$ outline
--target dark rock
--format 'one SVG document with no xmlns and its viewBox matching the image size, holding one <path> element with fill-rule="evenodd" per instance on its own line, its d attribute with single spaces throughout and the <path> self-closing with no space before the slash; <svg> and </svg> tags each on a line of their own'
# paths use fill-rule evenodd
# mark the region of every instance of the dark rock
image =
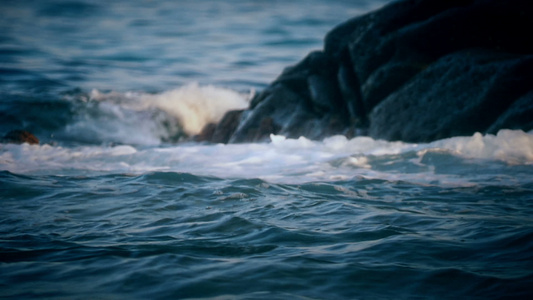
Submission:
<svg viewBox="0 0 533 300">
<path fill-rule="evenodd" d="M 213 135 L 212 142 L 217 143 L 227 143 L 239 124 L 243 111 L 244 110 L 236 110 L 226 113 L 215 129 Z"/>
<path fill-rule="evenodd" d="M 526 131 L 533 130 L 533 91 L 531 91 L 520 98 L 511 105 L 491 126 L 487 131 L 488 133 L 495 134 L 501 129 L 520 129 Z"/>
<path fill-rule="evenodd" d="M 289 67 L 268 87 L 253 99 L 249 108 L 242 113 L 237 124 L 231 122 L 220 141 L 239 142 L 266 141 L 271 133 L 297 138 L 302 135 L 312 139 L 320 139 L 333 134 L 353 135 L 367 131 L 374 138 L 423 142 L 459 135 L 470 135 L 475 132 L 490 133 L 502 128 L 531 129 L 531 92 L 533 88 L 533 41 L 526 33 L 533 25 L 533 0 L 404 0 L 392 3 L 374 12 L 349 20 L 333 29 L 325 38 L 324 51 L 314 51 L 293 67 Z"/>
<path fill-rule="evenodd" d="M 342 99 L 345 103 L 348 115 L 350 119 L 350 123 L 358 127 L 366 127 L 368 122 L 363 102 L 358 80 L 349 64 L 348 65 L 340 64 L 338 72 L 337 79 Z"/>
<path fill-rule="evenodd" d="M 397 2 L 375 13 L 373 23 L 359 37 L 348 44 L 354 70 L 360 81 L 365 106 L 368 112 L 389 94 L 406 83 L 416 74 L 444 55 L 470 48 L 481 48 L 514 53 L 532 53 L 532 43 L 523 37 L 522 30 L 533 26 L 532 18 L 524 15 L 527 10 L 520 11 L 522 1 L 511 1 L 503 6 L 499 1 L 425 1 L 407 1 Z M 529 10 L 531 14 L 531 4 Z"/>
<path fill-rule="evenodd" d="M 524 66 L 529 66 L 529 72 L 533 73 L 533 56 L 525 57 L 482 50 L 469 50 L 445 56 L 417 75 L 410 82 L 388 97 L 379 105 L 375 108 L 370 116 L 370 135 L 376 138 L 391 140 L 401 140 L 409 142 L 425 142 L 452 136 L 469 135 L 475 132 L 485 132 L 496 121 L 500 114 L 509 108 L 514 100 L 522 95 L 531 86 L 527 86 L 525 81 L 521 81 Z"/>
<path fill-rule="evenodd" d="M 293 67 L 286 68 L 273 85 L 280 84 L 302 97 L 309 100 L 308 105 L 315 111 L 319 113 L 327 113 L 333 111 L 337 111 L 343 104 L 341 97 L 341 93 L 337 84 L 336 76 L 338 67 L 337 63 L 329 56 L 320 51 L 314 51 L 307 56 L 302 62 Z"/>
<path fill-rule="evenodd" d="M 32 144 L 39 144 L 39 139 L 36 137 L 31 133 L 27 131 L 21 130 L 12 130 L 5 135 L 2 140 L 3 143 L 11 143 L 20 144 L 27 143 L 31 145 Z"/>
<path fill-rule="evenodd" d="M 228 142 L 235 143 L 264 141 L 268 140 L 270 134 L 277 134 L 280 128 L 288 126 L 287 122 L 293 121 L 297 119 L 296 115 L 303 106 L 304 98 L 288 88 L 285 88 L 282 84 L 278 83 L 270 88 L 263 99 L 255 105 L 254 110 L 248 110 L 243 113 L 242 119 L 235 131 Z"/>
<path fill-rule="evenodd" d="M 229 139 L 236 129 L 239 124 L 243 110 L 234 110 L 226 113 L 218 124 L 211 123 L 205 126 L 202 130 L 200 134 L 194 137 L 194 140 L 200 142 L 204 141 L 208 141 L 214 143 L 228 143 Z"/>
<path fill-rule="evenodd" d="M 214 132 L 215 132 L 217 125 L 218 124 L 213 123 L 209 123 L 203 127 L 201 132 L 197 135 L 193 137 L 193 140 L 198 142 L 211 141 L 212 141 Z"/>
</svg>

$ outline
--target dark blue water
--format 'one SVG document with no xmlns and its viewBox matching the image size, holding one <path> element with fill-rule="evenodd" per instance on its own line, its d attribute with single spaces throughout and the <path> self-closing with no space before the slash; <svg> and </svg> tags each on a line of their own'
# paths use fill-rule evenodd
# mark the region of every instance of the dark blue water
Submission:
<svg viewBox="0 0 533 300">
<path fill-rule="evenodd" d="M 273 184 L 257 179 L 226 180 L 175 172 L 156 172 L 136 176 L 114 175 L 87 177 L 26 176 L 3 172 L 1 176 L 3 193 L 1 219 L 1 290 L 2 296 L 16 298 L 139 298 L 306 299 L 411 298 L 438 299 L 467 298 L 471 299 L 524 298 L 531 293 L 533 234 L 531 220 L 533 183 L 479 185 L 453 188 L 399 181 L 358 178 L 330 183 Z"/>
<path fill-rule="evenodd" d="M 0 297 L 7 299 L 498 299 L 530 299 L 533 291 L 533 132 L 503 130 L 496 135 L 459 137 L 423 144 L 378 141 L 364 137 L 350 139 L 339 136 L 320 141 L 272 136 L 270 143 L 233 145 L 175 144 L 183 136 L 220 117 L 228 108 L 245 107 L 254 90 L 261 90 L 287 66 L 296 63 L 310 51 L 321 48 L 323 35 L 339 22 L 382 5 L 388 1 L 139 1 L 3 1 L 0 5 L 0 135 L 12 129 L 29 129 L 41 139 L 41 145 L 0 144 Z"/>
</svg>

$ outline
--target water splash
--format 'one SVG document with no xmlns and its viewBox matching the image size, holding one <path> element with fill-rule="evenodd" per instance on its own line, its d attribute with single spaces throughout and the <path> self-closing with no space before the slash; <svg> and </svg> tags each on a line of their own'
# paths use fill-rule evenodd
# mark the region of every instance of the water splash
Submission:
<svg viewBox="0 0 533 300">
<path fill-rule="evenodd" d="M 79 96 L 74 119 L 72 123 L 66 125 L 64 130 L 55 135 L 57 139 L 95 144 L 106 143 L 144 145 L 157 145 L 163 142 L 178 142 L 182 137 L 198 134 L 206 124 L 218 122 L 228 110 L 242 109 L 248 106 L 248 102 L 253 93 L 245 94 L 232 90 L 210 85 L 202 86 L 196 83 L 192 83 L 179 88 L 156 94 L 152 94 L 137 92 L 129 92 L 125 93 L 111 92 L 104 93 L 94 89 L 90 94 Z"/>
</svg>

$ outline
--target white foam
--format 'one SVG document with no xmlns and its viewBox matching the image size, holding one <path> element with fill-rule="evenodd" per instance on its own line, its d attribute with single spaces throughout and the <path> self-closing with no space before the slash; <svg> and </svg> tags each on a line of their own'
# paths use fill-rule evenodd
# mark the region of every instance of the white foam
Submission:
<svg viewBox="0 0 533 300">
<path fill-rule="evenodd" d="M 477 133 L 470 137 L 457 137 L 434 142 L 435 143 L 429 144 L 433 147 L 445 149 L 452 151 L 462 156 L 466 157 L 482 159 L 493 159 L 503 161 L 512 164 L 529 164 L 533 163 L 533 134 L 524 132 L 519 130 L 501 130 L 495 135 L 484 135 Z"/>
<path fill-rule="evenodd" d="M 204 126 L 210 123 L 218 123 L 228 110 L 243 109 L 248 106 L 248 101 L 251 96 L 246 96 L 229 89 L 217 87 L 211 85 L 203 86 L 193 83 L 178 89 L 171 90 L 160 94 L 144 94 L 140 95 L 140 101 L 147 107 L 157 107 L 171 114 L 181 121 L 184 131 L 189 135 L 194 135 L 200 133 Z"/>
<path fill-rule="evenodd" d="M 89 96 L 78 108 L 73 122 L 65 127 L 63 131 L 56 134 L 58 139 L 87 142 L 95 144 L 104 143 L 117 143 L 141 145 L 157 145 L 166 140 L 173 140 L 184 133 L 189 136 L 198 134 L 206 124 L 218 122 L 228 110 L 247 108 L 251 95 L 245 95 L 232 90 L 209 85 L 200 87 L 196 82 L 182 87 L 157 94 L 138 93 L 134 92 L 123 93 L 113 92 L 103 93 L 94 89 Z"/>
<path fill-rule="evenodd" d="M 165 116 L 152 111 L 133 110 L 123 106 L 119 103 L 115 103 L 110 101 L 103 101 L 79 111 L 72 123 L 67 125 L 62 132 L 56 133 L 57 138 L 65 140 L 71 140 L 92 143 L 119 143 L 141 145 L 155 145 L 160 144 L 163 139 L 173 132 L 180 132 L 176 123 L 172 129 L 163 127 Z"/>
<path fill-rule="evenodd" d="M 224 178 L 260 178 L 272 182 L 301 182 L 343 180 L 358 177 L 377 178 L 395 180 L 409 180 L 428 183 L 434 181 L 458 184 L 465 180 L 453 174 L 434 173 L 435 168 L 415 158 L 434 152 L 442 153 L 447 157 L 454 156 L 464 159 L 457 162 L 463 170 L 471 163 L 484 164 L 491 161 L 507 163 L 513 165 L 533 165 L 533 134 L 520 131 L 501 130 L 497 135 L 484 135 L 476 134 L 470 137 L 456 137 L 427 144 L 415 144 L 382 141 L 364 137 L 349 139 L 342 136 L 336 136 L 320 141 L 312 141 L 305 138 L 293 139 L 272 135 L 272 143 L 254 144 L 206 145 L 194 144 L 178 145 L 170 147 L 102 146 L 81 146 L 72 148 L 46 145 L 22 145 L 0 144 L 0 169 L 21 174 L 55 174 L 129 173 L 138 174 L 155 171 L 165 171 L 180 172 Z M 432 161 L 436 166 L 449 164 L 450 160 Z M 478 176 L 477 169 L 473 167 L 473 176 Z M 404 170 L 413 167 L 415 171 Z"/>
</svg>

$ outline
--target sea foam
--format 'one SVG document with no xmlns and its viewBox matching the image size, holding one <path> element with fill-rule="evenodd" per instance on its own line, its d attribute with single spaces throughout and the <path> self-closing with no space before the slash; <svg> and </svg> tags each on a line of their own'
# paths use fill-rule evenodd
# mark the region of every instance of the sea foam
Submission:
<svg viewBox="0 0 533 300">
<path fill-rule="evenodd" d="M 180 120 L 184 131 L 189 135 L 194 135 L 200 133 L 204 126 L 210 123 L 218 123 L 227 111 L 237 109 L 245 109 L 248 105 L 249 99 L 253 93 L 246 95 L 241 94 L 233 90 L 217 87 L 211 85 L 203 86 L 193 83 L 178 89 L 171 90 L 160 94 L 143 94 L 139 95 L 139 100 L 141 108 L 157 107 L 169 113 L 173 116 Z"/>
<path fill-rule="evenodd" d="M 246 108 L 253 92 L 246 94 L 229 89 L 209 85 L 201 86 L 195 82 L 175 89 L 155 94 L 136 92 L 101 92 L 95 89 L 88 95 L 84 95 L 79 98 L 74 113 L 74 120 L 66 126 L 64 130 L 55 134 L 56 140 L 79 142 L 93 144 L 109 143 L 118 144 L 151 145 L 158 145 L 165 142 L 178 142 L 182 137 L 195 135 L 199 133 L 206 124 L 218 122 L 227 111 Z"/>
<path fill-rule="evenodd" d="M 168 146 L 134 146 L 130 145 L 108 146 L 84 146 L 68 147 L 45 145 L 24 145 L 0 144 L 0 169 L 21 174 L 50 174 L 60 175 L 114 173 L 138 174 L 158 171 L 177 172 L 224 178 L 259 178 L 273 182 L 302 182 L 344 180 L 359 176 L 370 178 L 388 178 L 392 180 L 407 179 L 424 182 L 454 178 L 460 181 L 456 174 L 446 173 L 446 166 L 452 162 L 457 169 L 463 169 L 483 167 L 494 163 L 527 166 L 533 164 L 533 134 L 517 130 L 502 130 L 496 135 L 484 135 L 478 134 L 468 137 L 456 137 L 425 144 L 415 144 L 377 140 L 367 137 L 348 139 L 343 136 L 335 136 L 319 141 L 312 141 L 303 137 L 296 139 L 288 139 L 282 136 L 271 135 L 271 143 L 241 144 L 218 144 L 208 145 L 191 143 Z"/>
</svg>

